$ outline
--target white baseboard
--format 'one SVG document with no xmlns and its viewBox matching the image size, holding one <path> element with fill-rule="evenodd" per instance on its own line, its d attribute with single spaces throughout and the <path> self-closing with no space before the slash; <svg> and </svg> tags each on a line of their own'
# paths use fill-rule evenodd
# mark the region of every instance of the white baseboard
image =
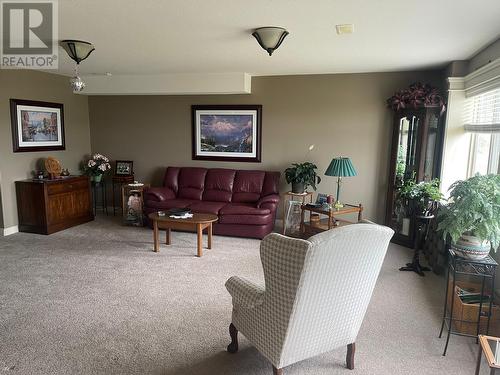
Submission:
<svg viewBox="0 0 500 375">
<path fill-rule="evenodd" d="M 3 228 L 3 236 L 6 236 L 20 232 L 19 231 L 19 229 L 17 225 L 16 226 L 12 226 L 7 228 Z"/>
</svg>

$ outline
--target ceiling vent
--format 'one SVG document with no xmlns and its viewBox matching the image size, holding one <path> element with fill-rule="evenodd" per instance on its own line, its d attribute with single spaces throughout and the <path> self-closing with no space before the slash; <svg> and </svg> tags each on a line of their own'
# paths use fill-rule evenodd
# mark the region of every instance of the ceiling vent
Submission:
<svg viewBox="0 0 500 375">
<path fill-rule="evenodd" d="M 339 24 L 341 25 L 336 25 L 336 28 L 337 34 L 341 35 L 342 34 L 352 34 L 354 30 L 354 25 L 352 24 Z"/>
</svg>

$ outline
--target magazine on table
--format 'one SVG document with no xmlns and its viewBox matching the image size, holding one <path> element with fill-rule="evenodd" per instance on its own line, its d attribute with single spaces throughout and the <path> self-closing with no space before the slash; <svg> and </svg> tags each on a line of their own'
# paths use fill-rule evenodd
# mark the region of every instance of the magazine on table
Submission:
<svg viewBox="0 0 500 375">
<path fill-rule="evenodd" d="M 193 215 L 190 209 L 186 208 L 173 208 L 168 211 L 169 217 L 179 219 L 184 219 L 191 218 L 194 216 Z"/>
</svg>

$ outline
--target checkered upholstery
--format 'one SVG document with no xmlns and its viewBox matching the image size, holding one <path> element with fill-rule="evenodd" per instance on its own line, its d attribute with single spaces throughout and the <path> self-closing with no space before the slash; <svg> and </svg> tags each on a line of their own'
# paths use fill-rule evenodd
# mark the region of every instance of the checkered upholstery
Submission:
<svg viewBox="0 0 500 375">
<path fill-rule="evenodd" d="M 232 323 L 277 369 L 354 342 L 368 306 L 393 231 L 386 227 L 364 223 L 334 229 L 314 236 L 308 240 L 294 239 L 274 233 L 267 236 L 261 243 L 261 259 L 264 271 L 265 289 L 244 279 L 232 277 L 225 284 L 233 299 Z"/>
<path fill-rule="evenodd" d="M 226 287 L 233 299 L 233 304 L 245 308 L 253 308 L 263 303 L 264 298 L 265 290 L 263 286 L 257 285 L 243 278 L 236 276 L 234 276 L 226 281 Z"/>
</svg>

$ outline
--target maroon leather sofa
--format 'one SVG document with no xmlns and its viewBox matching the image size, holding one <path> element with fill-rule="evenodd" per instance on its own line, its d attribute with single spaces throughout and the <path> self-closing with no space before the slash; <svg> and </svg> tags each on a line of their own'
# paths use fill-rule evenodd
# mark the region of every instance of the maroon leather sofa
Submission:
<svg viewBox="0 0 500 375">
<path fill-rule="evenodd" d="M 217 214 L 220 220 L 212 226 L 215 234 L 233 236 L 257 238 L 261 239 L 273 230 L 279 198 L 278 189 L 280 173 L 253 170 L 213 169 L 189 167 L 167 167 L 162 187 L 154 187 L 146 189 L 144 193 L 144 210 L 146 214 L 160 210 L 189 207 L 193 212 Z"/>
</svg>

